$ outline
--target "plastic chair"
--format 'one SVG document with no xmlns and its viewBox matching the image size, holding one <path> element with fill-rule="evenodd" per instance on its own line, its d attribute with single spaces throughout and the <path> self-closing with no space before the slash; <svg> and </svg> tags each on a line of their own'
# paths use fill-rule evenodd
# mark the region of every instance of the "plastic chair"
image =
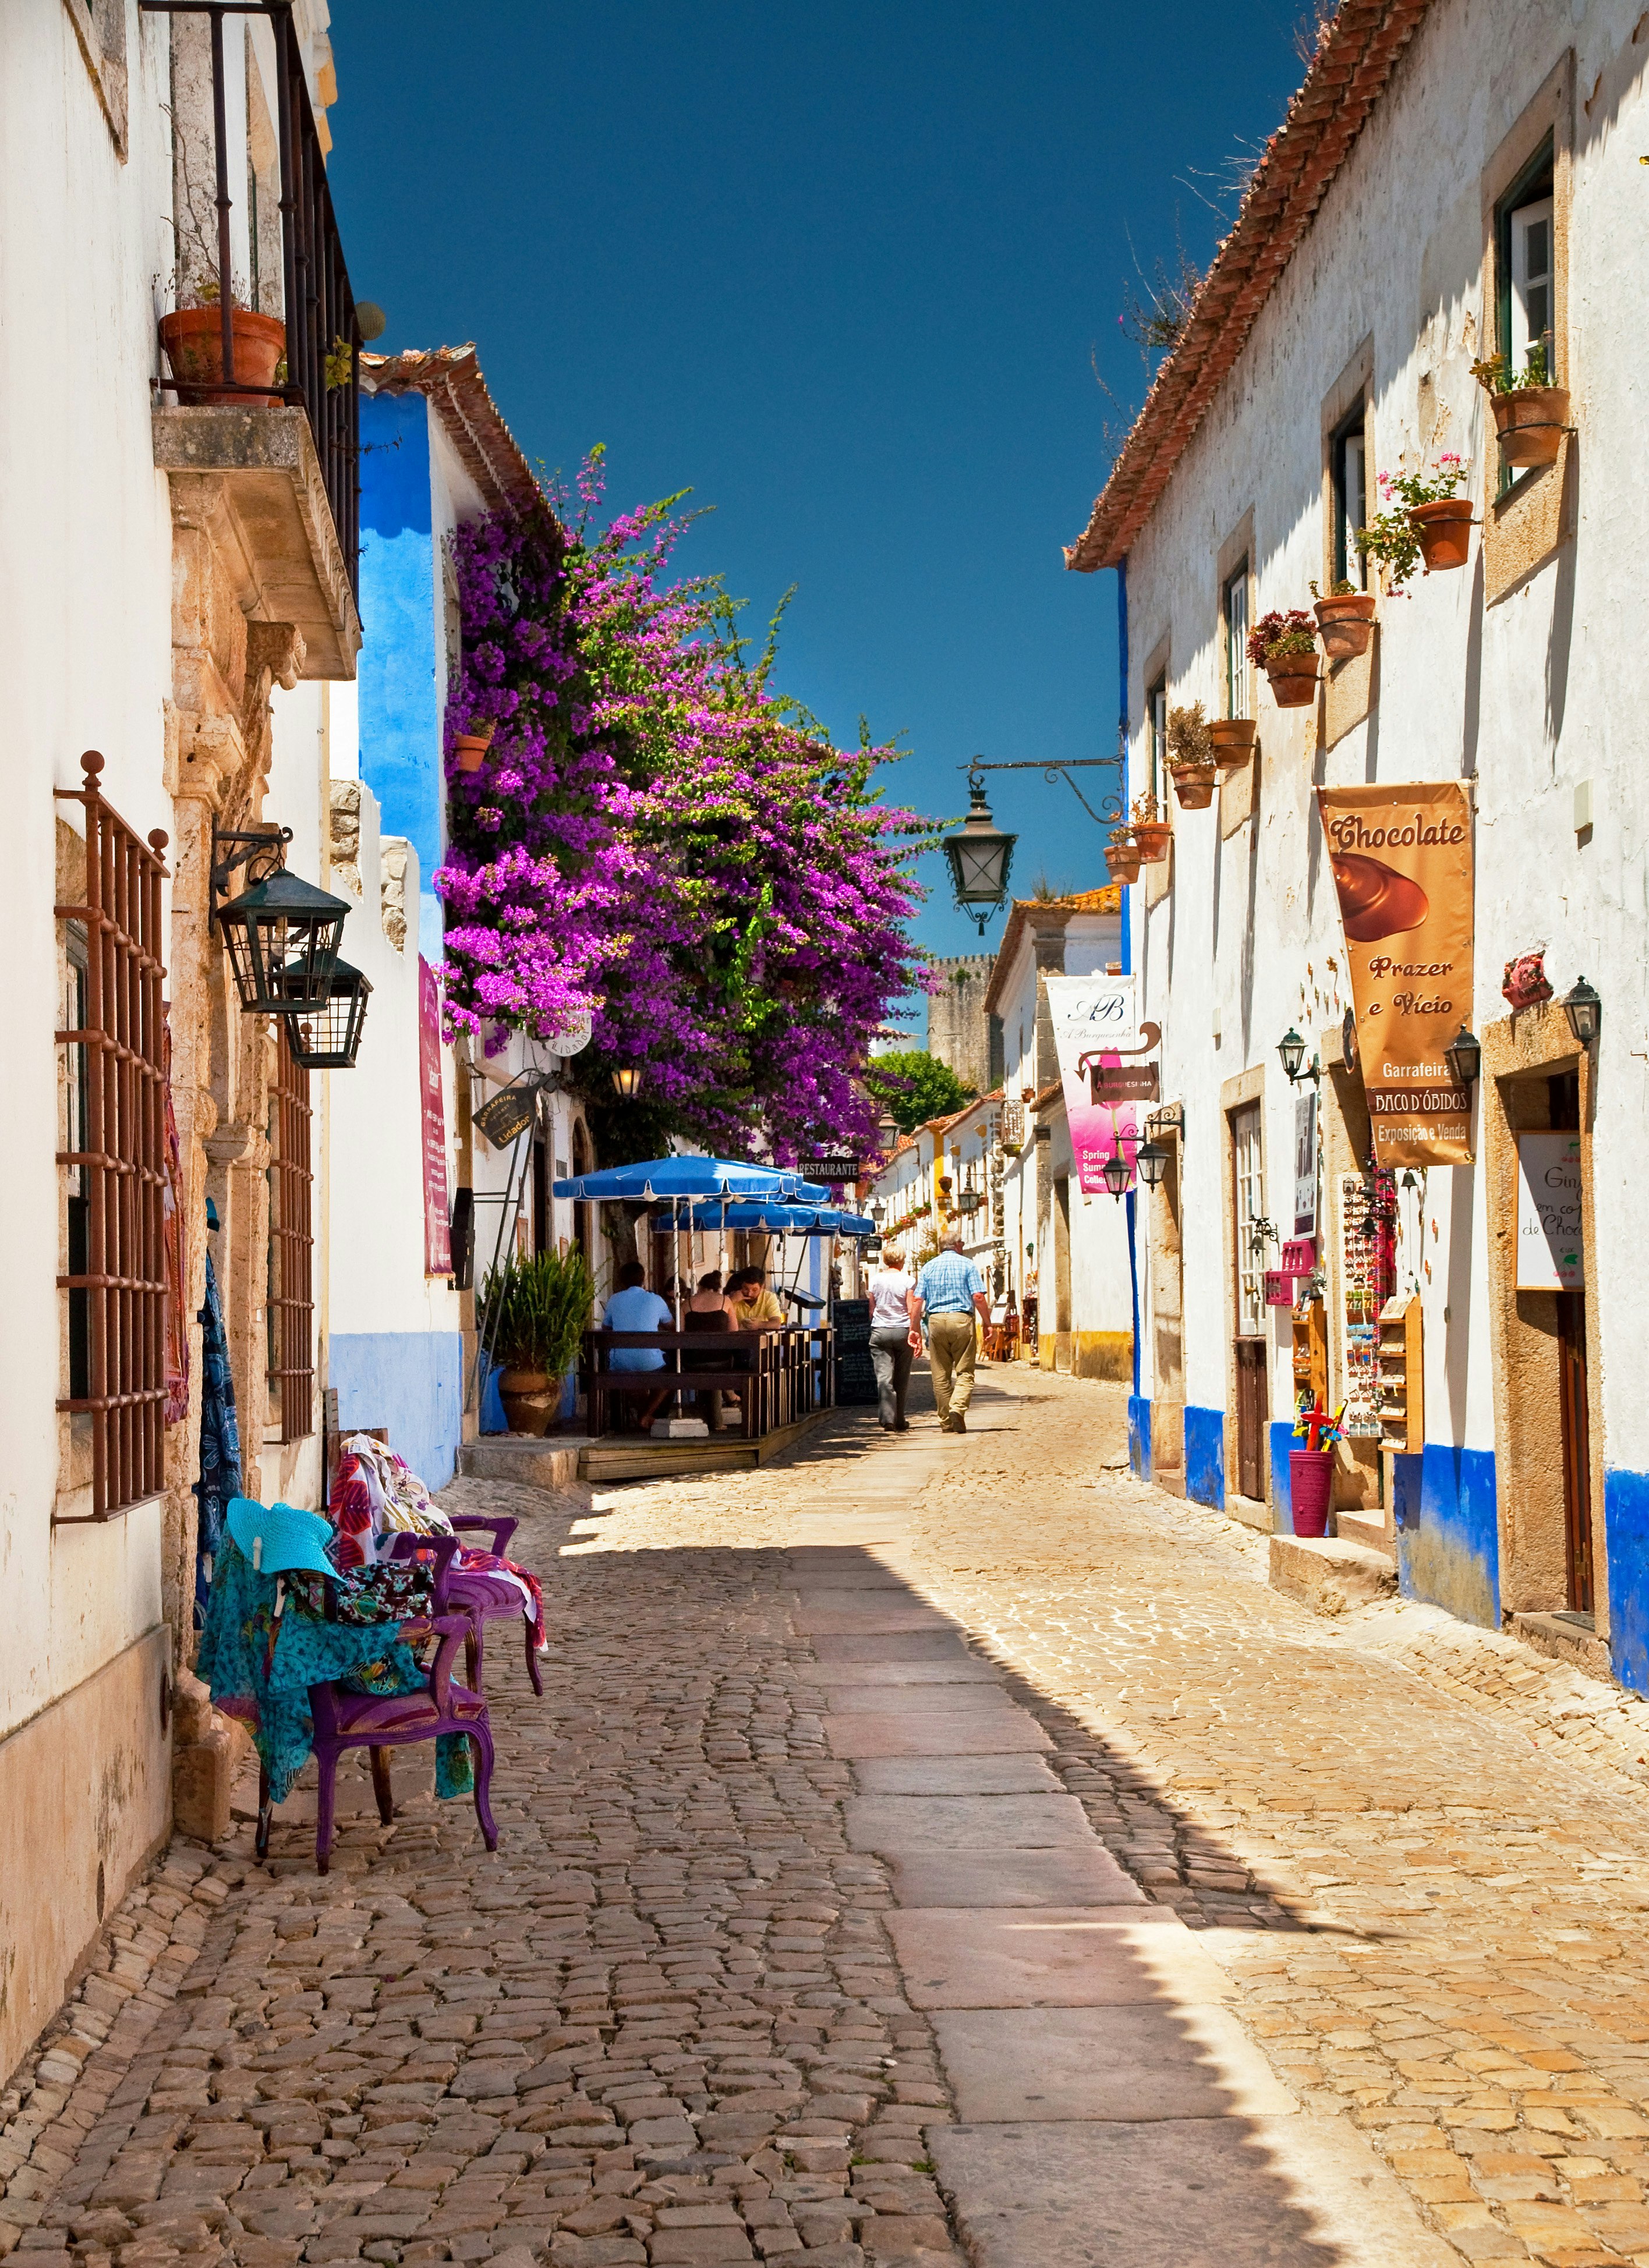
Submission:
<svg viewBox="0 0 1649 2268">
<path fill-rule="evenodd" d="M 477 1818 L 488 1851 L 497 1849 L 498 1834 L 488 1799 L 495 1755 L 486 1705 L 479 1693 L 453 1683 L 452 1671 L 457 1648 L 475 1627 L 466 1614 L 452 1613 L 400 1627 L 403 1639 L 435 1633 L 440 1642 L 425 1685 L 398 1696 L 357 1695 L 336 1683 L 317 1683 L 309 1689 L 319 1778 L 316 1844 L 317 1871 L 328 1873 L 334 1831 L 336 1765 L 347 1749 L 367 1746 L 381 1821 L 387 1826 L 395 1817 L 388 1749 L 448 1734 L 468 1737 L 474 1747 L 476 1764 L 474 1798 Z"/>
</svg>

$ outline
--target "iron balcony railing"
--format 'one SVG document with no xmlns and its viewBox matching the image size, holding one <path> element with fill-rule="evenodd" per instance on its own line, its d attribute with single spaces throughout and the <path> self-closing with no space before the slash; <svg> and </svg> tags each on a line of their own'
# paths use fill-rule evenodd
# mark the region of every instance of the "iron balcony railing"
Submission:
<svg viewBox="0 0 1649 2268">
<path fill-rule="evenodd" d="M 307 412 L 352 591 L 359 596 L 359 328 L 290 0 L 138 0 L 143 12 L 205 17 L 210 31 L 215 227 L 215 293 L 222 376 L 212 373 L 209 384 L 181 382 L 177 372 L 159 383 L 184 401 L 244 395 L 265 404 L 273 394 Z M 285 357 L 271 379 L 236 373 L 235 307 L 224 26 L 226 16 L 261 17 L 270 25 L 274 40 Z M 174 136 L 185 136 L 197 122 L 174 114 Z M 249 239 L 256 242 L 256 213 L 251 209 Z M 249 173 L 248 206 L 256 192 Z M 186 267 L 180 245 L 179 282 Z"/>
</svg>

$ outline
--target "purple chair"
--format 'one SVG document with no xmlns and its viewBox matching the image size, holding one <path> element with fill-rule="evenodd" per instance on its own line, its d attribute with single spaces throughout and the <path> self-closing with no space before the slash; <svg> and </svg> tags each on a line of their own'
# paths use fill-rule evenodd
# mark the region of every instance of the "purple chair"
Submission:
<svg viewBox="0 0 1649 2268">
<path fill-rule="evenodd" d="M 525 1624 L 521 1592 L 507 1578 L 482 1571 L 466 1571 L 449 1565 L 463 1531 L 491 1531 L 491 1552 L 500 1558 L 519 1522 L 514 1517 L 461 1513 L 449 1516 L 454 1539 L 402 1530 L 396 1535 L 387 1556 L 393 1558 L 409 1557 L 433 1546 L 437 1559 L 435 1601 L 437 1613 L 461 1612 L 470 1617 L 470 1632 L 466 1640 L 466 1668 L 469 1688 L 477 1695 L 483 1692 L 484 1630 L 486 1621 L 513 1616 L 524 1624 L 526 1667 L 535 1695 L 542 1697 L 543 1689 L 531 1624 Z"/>
<path fill-rule="evenodd" d="M 486 1706 L 479 1693 L 452 1683 L 452 1669 L 458 1646 L 473 1633 L 468 1616 L 456 1612 L 400 1626 L 403 1639 L 434 1633 L 440 1640 L 425 1686 L 396 1697 L 351 1694 L 335 1682 L 314 1684 L 309 1690 L 319 1779 L 316 1845 L 317 1872 L 328 1873 L 334 1831 L 336 1771 L 339 1757 L 347 1749 L 365 1746 L 370 1749 L 373 1784 L 381 1822 L 388 1826 L 395 1817 L 388 1749 L 448 1734 L 468 1737 L 475 1749 L 475 1807 L 487 1850 L 497 1849 L 498 1834 L 488 1799 L 495 1755 Z"/>
</svg>

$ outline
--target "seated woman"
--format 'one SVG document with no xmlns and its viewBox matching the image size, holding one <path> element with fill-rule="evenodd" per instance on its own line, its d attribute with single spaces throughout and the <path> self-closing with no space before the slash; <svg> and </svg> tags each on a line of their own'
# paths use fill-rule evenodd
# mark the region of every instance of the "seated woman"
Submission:
<svg viewBox="0 0 1649 2268">
<path fill-rule="evenodd" d="M 672 1308 L 658 1295 L 646 1289 L 644 1268 L 640 1261 L 630 1261 L 618 1270 L 615 1290 L 606 1302 L 601 1329 L 625 1334 L 673 1329 Z M 665 1369 L 665 1355 L 661 1348 L 617 1348 L 610 1351 L 606 1367 L 613 1373 L 648 1372 Z M 643 1403 L 635 1423 L 645 1432 L 675 1389 L 673 1381 Z"/>
<path fill-rule="evenodd" d="M 736 1328 L 731 1307 L 721 1288 L 721 1272 L 713 1270 L 702 1275 L 684 1312 L 684 1329 L 692 1334 L 724 1334 Z M 698 1395 L 697 1405 L 714 1432 L 721 1429 L 723 1421 L 722 1397 L 731 1397 L 736 1408 L 742 1401 L 742 1389 L 731 1379 Z M 732 1359 L 728 1351 L 706 1346 L 684 1353 L 684 1367 L 698 1372 L 727 1370 Z"/>
</svg>

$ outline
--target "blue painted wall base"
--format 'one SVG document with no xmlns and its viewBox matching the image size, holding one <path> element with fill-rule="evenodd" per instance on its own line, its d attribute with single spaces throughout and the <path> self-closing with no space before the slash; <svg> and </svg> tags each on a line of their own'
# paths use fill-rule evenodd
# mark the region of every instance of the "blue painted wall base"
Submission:
<svg viewBox="0 0 1649 2268">
<path fill-rule="evenodd" d="M 1184 1445 L 1186 1493 L 1189 1498 L 1223 1511 L 1225 1500 L 1224 1452 L 1224 1411 L 1187 1404 L 1184 1412 Z"/>
<path fill-rule="evenodd" d="M 1638 1693 L 1649 1694 L 1649 1474 L 1612 1469 L 1604 1476 L 1611 1665 L 1618 1681 Z"/>
<path fill-rule="evenodd" d="M 453 1478 L 462 1426 L 463 1367 L 462 1335 L 455 1333 L 386 1333 L 333 1335 L 329 1343 L 329 1384 L 337 1390 L 340 1428 L 387 1426 L 391 1447 L 433 1492 Z"/>
<path fill-rule="evenodd" d="M 1297 1443 L 1292 1422 L 1273 1421 L 1269 1426 L 1271 1486 L 1274 1532 L 1290 1535 L 1293 1532 L 1290 1454 Z"/>
<path fill-rule="evenodd" d="M 1403 1595 L 1438 1604 L 1464 1621 L 1497 1630 L 1500 1619 L 1496 1469 L 1493 1451 L 1428 1444 L 1420 1454 L 1398 1454 L 1392 1461 L 1400 1589 Z"/>
<path fill-rule="evenodd" d="M 1130 1395 L 1128 1407 L 1128 1453 L 1131 1471 L 1142 1479 L 1150 1480 L 1152 1469 L 1151 1444 L 1151 1401 L 1136 1394 Z"/>
</svg>

